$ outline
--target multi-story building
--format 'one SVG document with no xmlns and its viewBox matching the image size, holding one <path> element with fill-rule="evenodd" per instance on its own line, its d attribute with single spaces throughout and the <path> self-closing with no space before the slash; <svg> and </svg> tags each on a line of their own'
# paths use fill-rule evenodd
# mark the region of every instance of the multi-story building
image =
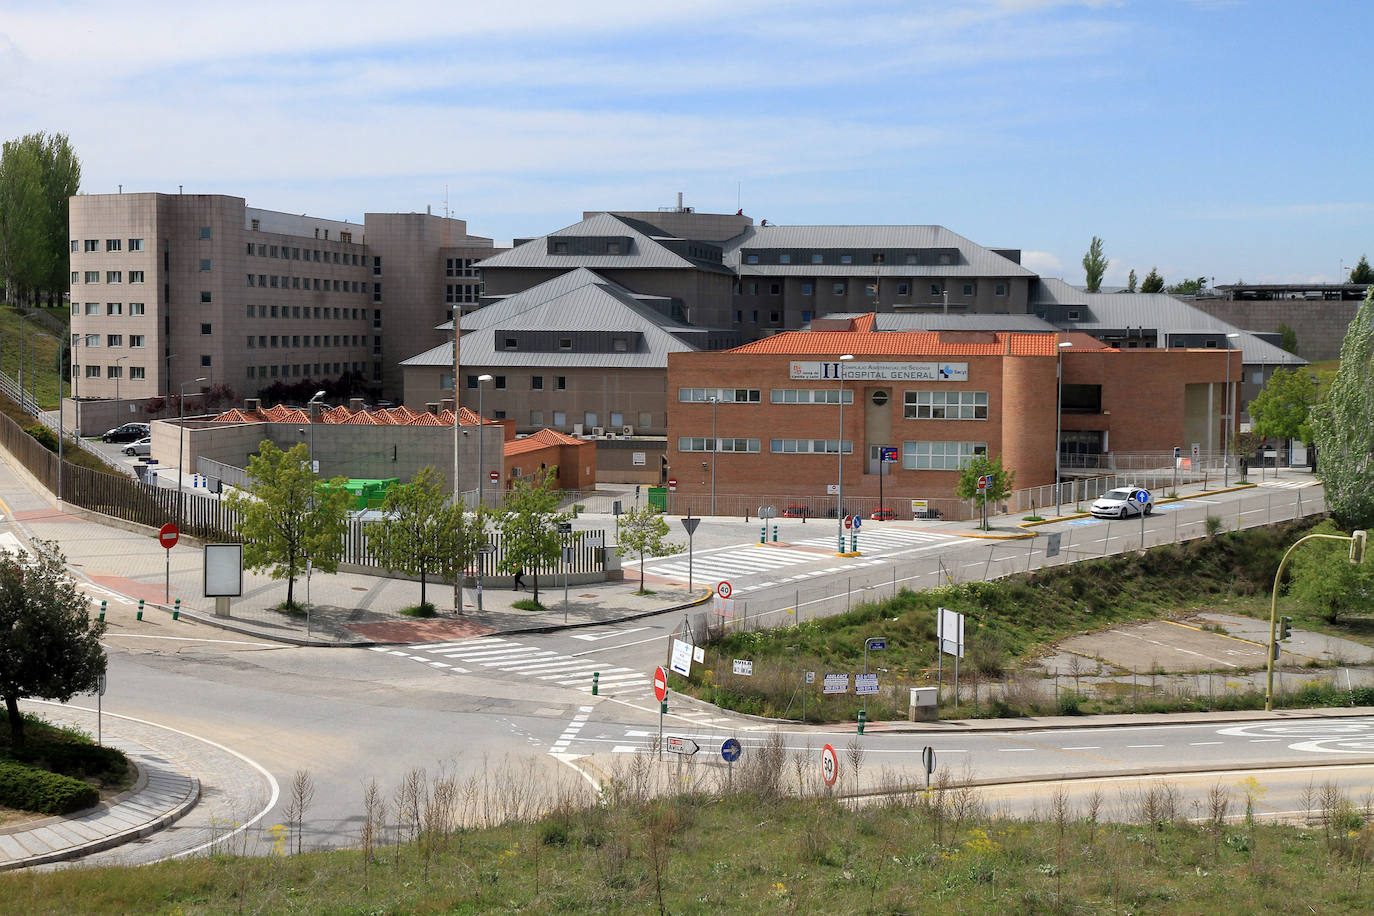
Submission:
<svg viewBox="0 0 1374 916">
<path fill-rule="evenodd" d="M 448 312 L 447 286 L 459 297 L 476 297 L 477 277 L 446 278 L 446 261 L 467 262 L 492 251 L 491 240 L 467 235 L 464 221 L 419 214 L 368 214 L 366 225 L 246 207 L 245 199 L 222 195 L 137 193 L 74 196 L 70 201 L 70 256 L 74 395 L 80 397 L 140 399 L 206 389 L 217 383 L 251 395 L 277 381 L 334 380 L 348 375 L 382 396 L 400 397 L 400 359 L 418 346 L 439 344 L 446 336 L 433 326 Z"/>
</svg>

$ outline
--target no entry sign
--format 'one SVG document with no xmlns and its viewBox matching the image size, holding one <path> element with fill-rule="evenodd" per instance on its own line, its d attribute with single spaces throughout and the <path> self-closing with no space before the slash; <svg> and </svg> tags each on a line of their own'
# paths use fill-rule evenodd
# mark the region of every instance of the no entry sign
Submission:
<svg viewBox="0 0 1374 916">
<path fill-rule="evenodd" d="M 160 543 L 164 548 L 169 550 L 176 545 L 179 538 L 179 529 L 175 524 L 170 522 L 161 526 L 158 537 Z"/>
<path fill-rule="evenodd" d="M 668 478 L 667 483 L 668 489 L 674 492 L 677 486 L 678 482 L 676 478 Z"/>
<path fill-rule="evenodd" d="M 653 677 L 653 682 L 654 694 L 657 701 L 661 702 L 665 700 L 667 692 L 666 673 L 663 667 L 659 666 L 655 670 Z"/>
<path fill-rule="evenodd" d="M 491 481 L 495 482 L 499 481 L 500 475 L 500 471 L 492 471 L 488 474 Z"/>
</svg>

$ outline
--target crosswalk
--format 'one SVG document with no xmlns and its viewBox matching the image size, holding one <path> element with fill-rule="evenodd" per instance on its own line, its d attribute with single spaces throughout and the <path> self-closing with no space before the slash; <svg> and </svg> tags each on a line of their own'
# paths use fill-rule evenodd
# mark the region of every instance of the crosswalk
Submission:
<svg viewBox="0 0 1374 916">
<path fill-rule="evenodd" d="M 1255 481 L 1258 487 L 1280 489 L 1300 489 L 1319 485 L 1320 481 L 1315 478 L 1271 478 Z"/>
<path fill-rule="evenodd" d="M 373 651 L 412 660 L 444 673 L 459 675 L 507 676 L 543 686 L 558 687 L 591 693 L 593 672 L 598 673 L 598 695 L 631 702 L 658 703 L 653 699 L 652 674 L 585 658 L 579 658 L 497 637 L 479 637 L 461 641 L 399 647 L 383 646 L 368 647 Z M 714 710 L 673 710 L 678 717 L 705 724 L 729 721 Z"/>
<path fill-rule="evenodd" d="M 834 552 L 838 545 L 834 532 L 825 535 L 792 541 L 789 548 L 754 544 L 704 551 L 696 554 L 690 562 L 686 553 L 662 557 L 646 563 L 645 574 L 671 579 L 686 580 L 690 573 L 699 583 L 756 576 L 773 576 L 773 581 L 748 583 L 735 586 L 738 593 L 861 566 L 870 565 L 881 561 L 848 559 L 841 561 L 841 565 L 801 572 L 797 567 L 818 562 L 825 557 L 812 551 Z M 956 535 L 900 528 L 887 528 L 859 533 L 859 547 L 864 556 L 947 545 L 966 540 Z M 793 547 L 809 548 L 795 551 Z"/>
</svg>

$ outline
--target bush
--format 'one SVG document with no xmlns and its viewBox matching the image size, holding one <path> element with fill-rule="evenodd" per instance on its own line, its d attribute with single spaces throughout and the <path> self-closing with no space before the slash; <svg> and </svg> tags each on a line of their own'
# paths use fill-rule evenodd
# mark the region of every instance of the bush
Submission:
<svg viewBox="0 0 1374 916">
<path fill-rule="evenodd" d="M 48 428 L 40 424 L 24 427 L 24 431 L 50 451 L 55 452 L 58 450 L 58 442 L 56 434 Z"/>
<path fill-rule="evenodd" d="M 400 613 L 407 616 L 419 618 L 433 618 L 437 616 L 437 610 L 433 604 L 427 602 L 419 605 L 402 609 Z"/>
<path fill-rule="evenodd" d="M 8 755 L 18 762 L 41 767 L 59 774 L 79 779 L 108 776 L 117 778 L 125 772 L 128 764 L 125 755 L 116 749 L 97 745 L 59 741 L 45 742 L 33 741 L 21 749 L 11 748 Z"/>
<path fill-rule="evenodd" d="M 65 814 L 94 806 L 99 800 L 99 794 L 94 787 L 71 777 L 49 772 L 14 761 L 0 761 L 0 805 L 45 814 Z"/>
</svg>

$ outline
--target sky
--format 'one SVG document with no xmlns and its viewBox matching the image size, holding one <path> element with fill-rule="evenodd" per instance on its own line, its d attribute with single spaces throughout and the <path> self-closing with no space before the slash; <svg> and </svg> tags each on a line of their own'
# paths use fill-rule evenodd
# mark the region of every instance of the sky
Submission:
<svg viewBox="0 0 1374 916">
<path fill-rule="evenodd" d="M 702 0 L 677 4 L 636 0 L 515 0 L 511 3 L 236 0 L 232 3 L 0 0 L 0 139 L 41 131 L 66 133 L 83 163 L 83 193 L 147 191 L 232 194 L 262 208 L 360 222 L 365 212 L 446 211 L 467 221 L 469 232 L 506 242 L 575 224 L 585 210 L 653 210 L 683 201 L 701 212 L 745 213 L 778 224 L 939 224 L 988 247 L 1020 248 L 1028 268 L 1082 284 L 1081 260 L 1093 235 L 1104 239 L 1109 286 L 1157 268 L 1168 282 L 1201 276 L 1217 282 L 1334 282 L 1374 245 L 1370 42 L 1374 5 L 1366 0 L 830 0 Z"/>
</svg>

